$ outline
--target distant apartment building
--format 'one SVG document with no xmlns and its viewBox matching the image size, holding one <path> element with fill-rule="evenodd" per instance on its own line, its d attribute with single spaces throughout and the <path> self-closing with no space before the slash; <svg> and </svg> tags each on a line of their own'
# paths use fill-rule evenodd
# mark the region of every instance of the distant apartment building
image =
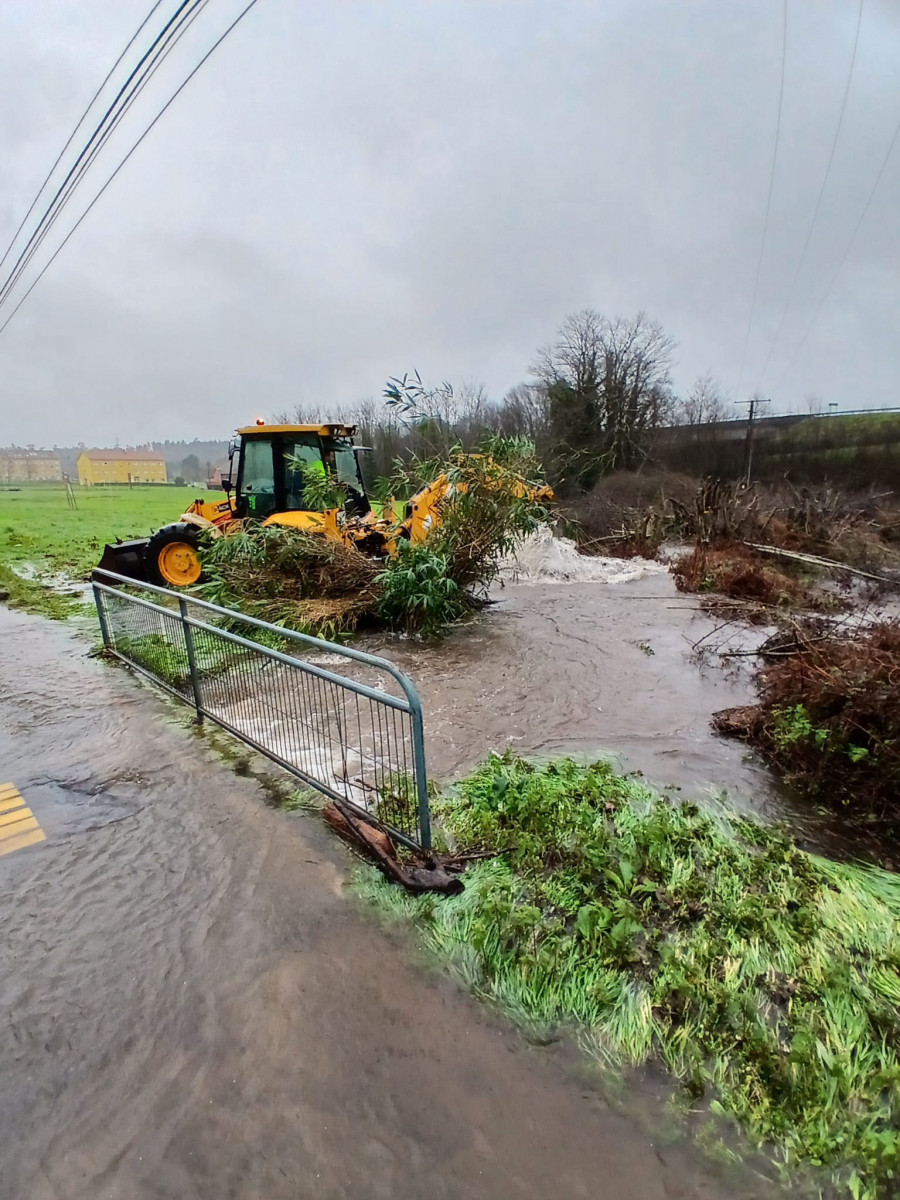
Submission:
<svg viewBox="0 0 900 1200">
<path fill-rule="evenodd" d="M 42 481 L 58 481 L 62 479 L 62 470 L 59 457 L 55 452 L 30 448 L 11 447 L 0 450 L 0 484 L 5 484 Z"/>
<path fill-rule="evenodd" d="M 166 462 L 162 455 L 153 451 L 110 449 L 83 450 L 77 461 L 79 483 L 85 486 L 138 483 L 167 484 Z"/>
</svg>

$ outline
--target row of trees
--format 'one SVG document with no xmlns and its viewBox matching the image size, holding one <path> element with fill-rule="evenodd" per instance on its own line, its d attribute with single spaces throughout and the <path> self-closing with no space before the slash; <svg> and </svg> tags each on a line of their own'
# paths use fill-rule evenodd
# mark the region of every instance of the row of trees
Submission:
<svg viewBox="0 0 900 1200">
<path fill-rule="evenodd" d="M 585 490 L 607 471 L 638 468 L 652 454 L 659 429 L 678 424 L 699 428 L 740 415 L 712 375 L 701 376 L 682 399 L 674 394 L 671 374 L 675 343 L 658 322 L 642 312 L 629 318 L 607 316 L 589 308 L 566 317 L 552 342 L 538 349 L 527 380 L 513 387 L 500 402 L 492 401 L 482 386 L 426 385 L 417 373 L 388 381 L 383 402 L 368 400 L 333 416 L 358 424 L 362 438 L 373 449 L 373 468 L 377 474 L 388 473 L 394 459 L 411 454 L 445 453 L 456 442 L 469 449 L 487 432 L 533 439 L 556 486 Z M 316 420 L 320 413 L 301 407 L 283 415 L 283 419 Z"/>
</svg>

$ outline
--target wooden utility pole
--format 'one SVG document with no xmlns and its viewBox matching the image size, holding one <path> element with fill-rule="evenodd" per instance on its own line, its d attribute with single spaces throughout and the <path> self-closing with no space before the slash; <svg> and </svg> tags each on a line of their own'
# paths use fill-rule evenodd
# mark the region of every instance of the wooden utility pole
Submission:
<svg viewBox="0 0 900 1200">
<path fill-rule="evenodd" d="M 745 445 L 744 468 L 744 480 L 745 486 L 749 486 L 751 479 L 752 460 L 753 454 L 754 421 L 757 417 L 757 411 L 760 405 L 771 403 L 771 400 L 755 395 L 748 401 L 741 402 L 748 404 L 748 421 Z"/>
</svg>

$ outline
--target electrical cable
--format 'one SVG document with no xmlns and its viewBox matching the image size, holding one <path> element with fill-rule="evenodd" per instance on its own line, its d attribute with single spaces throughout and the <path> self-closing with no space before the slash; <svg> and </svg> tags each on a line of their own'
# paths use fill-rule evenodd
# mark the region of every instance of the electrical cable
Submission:
<svg viewBox="0 0 900 1200">
<path fill-rule="evenodd" d="M 738 386 L 739 393 L 742 385 L 753 322 L 755 314 L 762 268 L 769 227 L 776 170 L 781 131 L 785 77 L 788 17 L 788 0 L 783 0 L 783 27 L 781 73 L 774 145 L 767 200 L 762 235 L 750 310 L 741 361 Z"/>
<path fill-rule="evenodd" d="M 112 120 L 78 169 L 56 207 L 18 268 L 14 270 L 0 291 L 0 310 L 38 251 L 83 178 L 111 136 L 144 88 L 210 0 L 191 0 L 195 7 L 184 12 L 179 19 L 180 26 L 174 26 L 155 52 L 155 57 L 147 62 L 144 73 L 136 82 L 131 92 L 117 110 Z"/>
<path fill-rule="evenodd" d="M 899 119 L 872 187 L 869 192 L 848 242 L 813 317 L 801 338 L 786 370 L 785 376 L 792 372 L 803 349 L 822 313 L 853 248 L 885 173 L 896 146 L 900 138 L 900 121 Z"/>
<path fill-rule="evenodd" d="M 30 205 L 5 252 L 0 260 L 0 269 L 4 265 L 15 243 L 53 174 L 106 85 L 155 12 L 160 7 L 162 0 L 156 1 L 139 26 L 96 91 L 73 129 Z"/>
<path fill-rule="evenodd" d="M 182 0 L 161 31 L 133 69 L 106 111 L 54 196 L 16 262 L 12 271 L 3 284 L 0 294 L 8 289 L 10 278 L 17 270 L 49 215 L 56 205 L 62 192 L 118 105 L 124 92 L 128 89 L 135 76 L 183 10 L 197 0 Z"/>
<path fill-rule="evenodd" d="M 0 328 L 0 334 L 3 333 L 36 286 L 95 205 L 147 136 L 191 80 L 211 56 L 256 4 L 259 0 L 250 0 L 246 5 L 200 60 L 147 127 L 119 164 L 40 272 Z"/>
<path fill-rule="evenodd" d="M 761 386 L 764 377 L 780 340 L 781 333 L 803 268 L 820 211 L 833 163 L 846 111 L 857 54 L 864 4 L 864 0 L 859 0 L 857 22 L 853 46 L 838 121 L 825 170 L 801 254 L 766 358 L 758 379 L 757 387 Z"/>
</svg>

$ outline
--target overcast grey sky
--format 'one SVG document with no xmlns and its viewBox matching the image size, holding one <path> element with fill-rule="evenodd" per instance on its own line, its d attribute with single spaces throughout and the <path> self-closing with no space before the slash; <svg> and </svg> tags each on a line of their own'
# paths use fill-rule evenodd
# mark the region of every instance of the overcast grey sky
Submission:
<svg viewBox="0 0 900 1200">
<path fill-rule="evenodd" d="M 709 369 L 737 396 L 761 386 L 777 410 L 800 408 L 808 391 L 850 408 L 899 404 L 900 144 L 831 298 L 791 371 L 788 367 L 846 245 L 900 116 L 900 6 L 892 0 L 866 0 L 853 89 L 819 221 L 772 366 L 759 377 L 799 259 L 837 122 L 856 25 L 857 0 L 790 0 L 782 138 L 757 311 L 743 381 L 739 374 L 769 182 L 781 61 L 782 0 L 539 0 L 398 2 L 261 0 L 177 100 L 90 214 L 0 339 L 0 443 L 103 443 L 224 434 L 247 419 L 300 402 L 328 407 L 379 394 L 386 377 L 416 366 L 425 378 L 484 382 L 494 397 L 525 377 L 531 356 L 567 313 L 588 306 L 616 315 L 646 309 L 678 342 L 675 382 L 680 389 Z M 83 107 L 145 14 L 151 0 L 2 0 L 0 18 L 0 240 L 5 246 Z M 58 226 L 63 233 L 186 72 L 244 4 L 238 0 L 212 0 L 107 147 Z"/>
</svg>

